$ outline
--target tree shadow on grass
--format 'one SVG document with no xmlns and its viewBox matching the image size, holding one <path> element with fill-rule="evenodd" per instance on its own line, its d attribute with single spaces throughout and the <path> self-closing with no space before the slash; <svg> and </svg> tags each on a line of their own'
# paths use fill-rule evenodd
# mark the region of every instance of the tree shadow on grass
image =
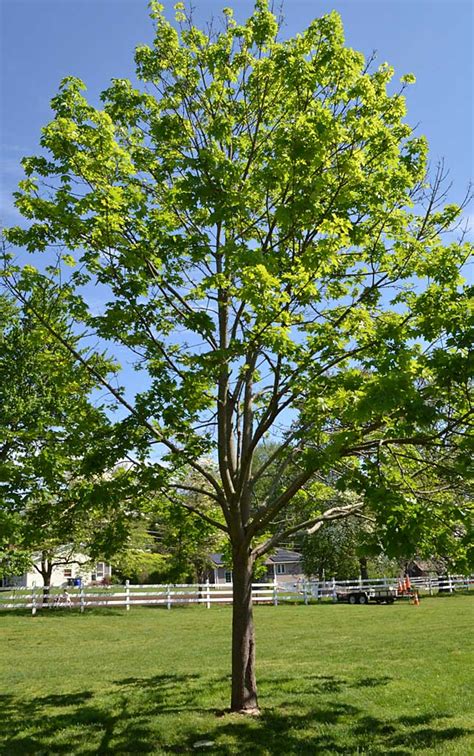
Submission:
<svg viewBox="0 0 474 756">
<path fill-rule="evenodd" d="M 228 694 L 229 681 L 228 677 L 169 674 L 119 679 L 99 695 L 89 690 L 29 698 L 0 695 L 2 729 L 6 737 L 5 745 L 0 747 L 0 754 L 11 756 L 22 754 L 126 754 L 152 753 L 161 754 L 198 753 L 196 741 L 209 741 L 214 743 L 202 751 L 225 756 L 238 753 L 256 756 L 279 756 L 330 753 L 351 754 L 364 751 L 373 754 L 404 755 L 446 744 L 468 734 L 468 730 L 449 725 L 449 715 L 422 714 L 385 720 L 370 716 L 361 708 L 344 700 L 353 690 L 389 685 L 392 679 L 385 676 L 365 678 L 345 678 L 328 675 L 277 676 L 260 679 L 263 708 L 262 716 L 255 718 L 229 714 L 211 705 Z M 279 702 L 272 709 L 272 701 Z"/>
<path fill-rule="evenodd" d="M 407 756 L 417 751 L 442 745 L 468 734 L 466 729 L 458 727 L 439 727 L 438 717 L 427 715 L 419 722 L 408 723 L 404 717 L 388 722 L 371 717 L 363 717 L 360 709 L 337 702 L 328 707 L 315 707 L 306 713 L 287 712 L 283 709 L 266 711 L 261 716 L 258 728 L 239 725 L 229 721 L 219 733 L 221 739 L 226 732 L 238 737 L 239 753 L 260 756 L 267 754 L 282 756 L 289 753 L 301 756 L 325 753 L 339 753 L 343 754 L 368 753 L 389 756 Z M 215 751 L 232 754 L 233 750 Z"/>
</svg>

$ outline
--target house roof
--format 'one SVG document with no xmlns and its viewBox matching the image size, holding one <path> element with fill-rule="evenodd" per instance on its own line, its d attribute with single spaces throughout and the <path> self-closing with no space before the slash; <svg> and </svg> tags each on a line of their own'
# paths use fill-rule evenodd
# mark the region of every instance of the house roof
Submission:
<svg viewBox="0 0 474 756">
<path fill-rule="evenodd" d="M 297 552 L 288 550 L 279 548 L 281 549 L 276 549 L 274 553 L 268 557 L 267 562 L 275 564 L 276 563 L 293 563 L 300 562 L 302 558 L 301 554 Z"/>
<path fill-rule="evenodd" d="M 266 564 L 287 563 L 296 563 L 301 561 L 302 557 L 300 553 L 284 549 L 276 549 L 274 553 L 267 558 L 265 562 Z M 223 555 L 220 553 L 213 553 L 208 555 L 213 564 L 217 567 L 224 567 Z"/>
<path fill-rule="evenodd" d="M 220 553 L 212 553 L 208 555 L 211 561 L 212 561 L 215 566 L 219 567 L 224 566 L 223 559 L 223 555 Z"/>
</svg>

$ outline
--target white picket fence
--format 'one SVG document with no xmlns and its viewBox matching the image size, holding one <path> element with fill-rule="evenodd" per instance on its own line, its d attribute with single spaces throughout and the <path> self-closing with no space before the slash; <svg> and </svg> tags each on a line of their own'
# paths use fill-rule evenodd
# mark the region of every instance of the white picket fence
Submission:
<svg viewBox="0 0 474 756">
<path fill-rule="evenodd" d="M 125 585 L 60 588 L 51 587 L 46 596 L 44 587 L 0 587 L 0 610 L 30 609 L 34 616 L 38 609 L 78 608 L 83 612 L 86 608 L 103 607 L 125 607 L 127 611 L 137 605 L 160 605 L 170 609 L 174 606 L 190 604 L 200 604 L 210 608 L 214 604 L 232 604 L 233 584 L 215 584 L 211 583 L 170 585 L 131 585 L 127 581 Z M 369 590 L 377 588 L 398 587 L 398 578 L 381 578 L 366 580 L 356 579 L 348 581 L 311 581 L 254 583 L 252 587 L 253 603 L 276 604 L 290 602 L 301 602 L 308 604 L 312 601 L 326 599 L 336 600 L 336 593 L 341 590 L 364 588 Z M 448 576 L 442 577 L 427 577 L 411 578 L 412 587 L 422 595 L 431 595 L 440 592 L 468 591 L 474 584 L 474 576 Z"/>
<path fill-rule="evenodd" d="M 203 604 L 210 608 L 212 604 L 224 603 L 228 604 L 232 603 L 233 588 L 231 584 L 213 584 L 208 582 L 200 584 L 148 585 L 132 585 L 127 581 L 125 585 L 57 588 L 52 587 L 48 590 L 38 586 L 26 588 L 18 587 L 0 588 L 0 610 L 15 609 L 31 609 L 33 615 L 38 609 L 71 608 L 76 607 L 83 611 L 87 608 L 102 607 L 125 607 L 128 611 L 132 606 L 143 605 L 161 605 L 170 609 L 174 606 L 190 604 Z M 277 583 L 257 583 L 253 585 L 252 598 L 255 603 L 278 603 L 278 594 L 280 589 Z"/>
<path fill-rule="evenodd" d="M 330 598 L 335 601 L 337 593 L 341 591 L 347 592 L 351 590 L 362 589 L 370 590 L 385 588 L 399 588 L 401 578 L 390 578 L 384 577 L 365 580 L 359 578 L 345 581 L 336 581 L 334 577 L 331 581 L 299 581 L 291 586 L 285 587 L 279 586 L 284 591 L 283 595 L 279 592 L 279 600 L 292 600 L 303 599 L 306 604 L 311 599 L 321 600 Z M 474 575 L 468 576 L 448 575 L 446 576 L 427 576 L 410 578 L 411 587 L 421 595 L 433 595 L 440 592 L 453 593 L 457 590 L 468 591 L 474 584 Z M 403 593 L 398 595 L 403 598 Z"/>
</svg>

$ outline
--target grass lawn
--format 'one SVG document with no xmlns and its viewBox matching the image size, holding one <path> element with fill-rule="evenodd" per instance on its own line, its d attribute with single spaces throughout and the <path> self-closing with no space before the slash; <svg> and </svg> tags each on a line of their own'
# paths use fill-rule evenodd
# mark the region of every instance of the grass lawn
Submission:
<svg viewBox="0 0 474 756">
<path fill-rule="evenodd" d="M 134 608 L 127 614 L 124 610 L 50 611 L 34 617 L 3 612 L 0 616 L 1 754 L 133 754 L 137 753 L 292 754 L 474 754 L 473 657 L 474 596 L 449 596 L 422 600 L 420 608 L 401 603 L 394 606 L 305 605 L 256 607 L 258 675 L 262 716 L 254 719 L 222 713 L 229 700 L 230 608 Z M 195 749 L 196 741 L 213 741 L 214 745 Z"/>
</svg>

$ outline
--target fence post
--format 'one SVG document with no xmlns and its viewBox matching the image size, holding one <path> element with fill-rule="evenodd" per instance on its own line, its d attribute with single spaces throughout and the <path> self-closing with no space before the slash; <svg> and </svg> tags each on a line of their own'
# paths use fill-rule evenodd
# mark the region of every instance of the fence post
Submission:
<svg viewBox="0 0 474 756">
<path fill-rule="evenodd" d="M 81 613 L 83 613 L 85 608 L 85 604 L 84 587 L 83 581 L 81 579 L 80 590 L 80 609 Z"/>
<path fill-rule="evenodd" d="M 431 596 L 433 595 L 432 586 L 432 580 L 431 575 L 429 575 L 428 580 L 428 586 L 429 596 Z"/>
<path fill-rule="evenodd" d="M 306 581 L 306 580 L 303 581 L 303 586 L 304 604 L 307 605 L 308 603 L 307 584 Z"/>
<path fill-rule="evenodd" d="M 170 610 L 171 608 L 171 591 L 169 583 L 167 586 L 167 609 Z"/>
<path fill-rule="evenodd" d="M 206 605 L 209 610 L 211 608 L 210 595 L 210 588 L 209 577 L 207 577 L 206 584 Z"/>
<path fill-rule="evenodd" d="M 37 583 L 33 582 L 32 587 L 32 616 L 35 616 L 37 611 L 36 590 L 36 584 Z"/>
<path fill-rule="evenodd" d="M 453 592 L 453 587 L 452 583 L 451 574 L 448 573 L 447 578 L 448 576 L 449 593 L 452 594 Z"/>
<path fill-rule="evenodd" d="M 336 593 L 336 581 L 334 576 L 332 579 L 332 600 L 335 602 L 337 600 Z"/>
<path fill-rule="evenodd" d="M 125 583 L 126 595 L 126 611 L 130 611 L 130 582 L 128 578 Z"/>
<path fill-rule="evenodd" d="M 273 602 L 274 606 L 278 606 L 278 591 L 277 593 L 278 586 L 276 576 L 274 576 L 273 591 Z"/>
</svg>

